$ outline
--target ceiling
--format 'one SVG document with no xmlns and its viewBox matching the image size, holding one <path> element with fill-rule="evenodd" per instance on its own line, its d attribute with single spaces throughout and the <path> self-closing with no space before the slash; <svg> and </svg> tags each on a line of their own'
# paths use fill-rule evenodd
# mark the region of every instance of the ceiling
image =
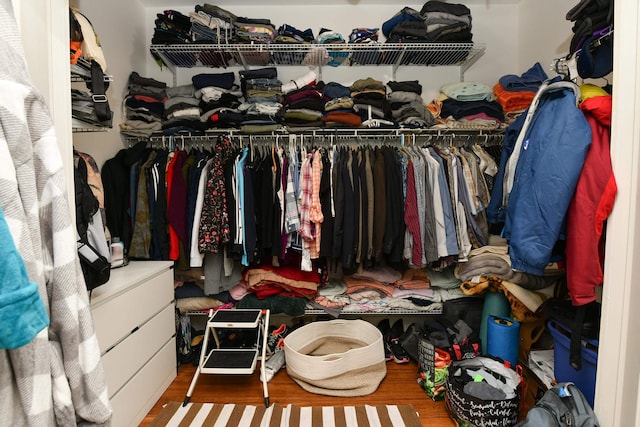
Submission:
<svg viewBox="0 0 640 427">
<path fill-rule="evenodd" d="M 231 8 L 234 6 L 245 6 L 249 5 L 264 6 L 272 6 L 301 5 L 301 0 L 218 0 L 214 2 L 205 0 L 200 2 L 193 0 L 138 0 L 144 7 L 168 7 L 183 8 L 206 3 L 214 4 L 226 8 Z M 353 5 L 394 5 L 399 4 L 391 0 L 307 0 L 302 4 L 323 5 L 342 5 L 346 4 Z M 517 4 L 523 0 L 465 0 L 455 1 L 451 3 L 461 3 L 469 5 Z M 413 2 L 414 5 L 402 3 L 402 7 L 407 6 L 414 7 L 423 5 L 424 1 Z"/>
</svg>

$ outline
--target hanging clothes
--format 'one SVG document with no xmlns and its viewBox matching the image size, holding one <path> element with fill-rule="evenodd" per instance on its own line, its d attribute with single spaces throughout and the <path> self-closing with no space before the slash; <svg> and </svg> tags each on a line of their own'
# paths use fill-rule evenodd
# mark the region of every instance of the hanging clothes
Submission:
<svg viewBox="0 0 640 427">
<path fill-rule="evenodd" d="M 135 201 L 129 200 L 130 194 L 136 194 L 130 190 L 131 182 L 137 182 L 137 175 L 135 166 L 147 149 L 146 142 L 141 141 L 129 148 L 120 150 L 113 158 L 107 160 L 102 167 L 101 176 L 103 185 L 106 223 L 112 237 L 119 237 L 128 252 L 130 247 L 132 229 L 131 225 L 135 219 L 131 216 L 135 214 Z"/>
<path fill-rule="evenodd" d="M 387 255 L 390 263 L 397 264 L 402 263 L 402 257 L 403 241 L 405 230 L 405 225 L 403 219 L 403 202 L 405 193 L 403 186 L 403 180 L 401 167 L 396 152 L 388 146 L 383 151 L 385 157 L 384 161 L 386 170 L 386 188 L 387 220 L 385 226 L 385 232 L 383 240 L 383 253 Z"/>
<path fill-rule="evenodd" d="M 150 169 L 149 188 L 150 226 L 152 230 L 151 251 L 151 259 L 156 260 L 164 260 L 169 259 L 170 245 L 169 237 L 167 234 L 168 225 L 167 210 L 168 209 L 167 196 L 166 173 L 169 154 L 168 150 L 158 150 L 156 157 Z"/>
<path fill-rule="evenodd" d="M 604 222 L 612 211 L 617 189 L 610 156 L 610 132 L 612 108 L 612 96 L 599 96 L 582 102 L 580 106 L 592 130 L 592 141 L 576 186 L 576 190 L 567 211 L 567 240 L 565 248 L 567 276 L 567 286 L 573 305 L 577 306 L 587 304 L 596 300 L 595 288 L 603 283 L 604 241 Z"/>
<path fill-rule="evenodd" d="M 385 159 L 381 148 L 376 148 L 374 154 L 375 158 L 373 168 L 374 190 L 374 200 L 378 203 L 374 203 L 373 251 L 372 256 L 375 263 L 380 263 L 382 260 L 382 251 L 386 218 L 387 213 L 386 208 L 387 204 L 382 202 L 387 200 L 386 190 L 385 169 Z M 337 218 L 337 210 L 336 215 Z"/>
<path fill-rule="evenodd" d="M 204 199 L 204 195 L 206 183 L 213 160 L 211 157 L 205 163 L 201 170 L 198 180 L 197 193 L 194 207 L 191 230 L 190 261 L 190 267 L 197 268 L 202 267 L 203 263 L 204 255 L 199 249 L 199 242 L 198 238 Z"/>
<path fill-rule="evenodd" d="M 226 200 L 226 193 L 223 166 L 231 150 L 231 141 L 226 137 L 221 137 L 216 140 L 213 152 L 213 160 L 206 185 L 205 200 L 203 208 L 198 241 L 200 251 L 204 253 L 211 252 L 216 253 L 221 250 L 221 246 L 229 241 L 229 224 Z"/>
<path fill-rule="evenodd" d="M 148 184 L 151 177 L 150 171 L 158 153 L 154 150 L 152 150 L 141 165 L 136 190 L 136 207 L 135 220 L 129 252 L 130 258 L 147 260 L 151 258 L 151 245 L 152 237 L 150 224 L 151 224 L 150 204 L 154 197 L 149 193 L 152 186 Z"/>
<path fill-rule="evenodd" d="M 449 255 L 446 245 L 446 231 L 444 211 L 442 201 L 439 174 L 440 164 L 434 159 L 429 147 L 421 149 L 424 157 L 427 175 L 427 181 L 429 188 L 429 192 L 427 195 L 427 205 L 431 207 L 433 212 L 433 231 L 430 235 L 431 239 L 430 245 L 434 252 L 433 259 L 445 258 Z M 429 257 L 430 262 L 433 257 Z"/>
<path fill-rule="evenodd" d="M 311 166 L 312 153 L 308 153 L 302 164 L 300 174 L 300 187 L 299 204 L 301 228 L 300 233 L 303 240 L 302 262 L 301 267 L 302 271 L 312 271 L 311 259 L 317 258 L 315 242 L 315 225 L 311 220 L 310 212 L 312 201 L 312 164 Z"/>
<path fill-rule="evenodd" d="M 587 151 L 591 143 L 591 130 L 583 114 L 577 107 L 578 87 L 566 81 L 542 85 L 529 111 L 514 122 L 507 130 L 498 174 L 489 206 L 489 221 L 504 222 L 503 236 L 508 240 L 511 260 L 513 269 L 541 276 L 552 258 L 554 247 L 559 239 L 564 239 L 564 223 L 568 206 L 574 193 Z"/>
<path fill-rule="evenodd" d="M 335 215 L 332 194 L 332 185 L 331 178 L 333 174 L 333 166 L 331 161 L 332 155 L 327 150 L 321 149 L 322 174 L 320 180 L 319 202 L 321 207 L 322 215 L 323 219 L 321 232 L 322 238 L 320 244 L 320 257 L 330 257 L 332 252 Z"/>
<path fill-rule="evenodd" d="M 202 179 L 202 173 L 209 163 L 209 153 L 202 151 L 192 150 L 189 157 L 194 156 L 192 167 L 187 170 L 188 176 L 187 181 L 188 185 L 186 223 L 187 235 L 187 241 L 185 247 L 189 257 L 189 266 L 194 267 L 192 261 L 194 241 L 196 242 L 196 250 L 197 248 L 197 229 L 194 233 L 194 225 L 196 217 L 196 210 L 198 210 L 197 217 L 197 222 L 199 226 L 201 211 L 201 206 L 204 194 L 204 183 Z"/>
<path fill-rule="evenodd" d="M 385 265 L 424 267 L 442 269 L 459 260 L 471 249 L 486 244 L 488 227 L 485 212 L 489 199 L 485 171 L 490 157 L 481 147 L 452 147 L 446 140 L 435 141 L 435 146 L 420 147 L 414 144 L 402 147 L 390 144 L 377 147 L 359 144 L 349 146 L 313 147 L 308 153 L 306 145 L 280 147 L 276 139 L 252 140 L 248 146 L 240 147 L 228 138 L 222 137 L 215 141 L 213 152 L 202 152 L 148 148 L 130 171 L 132 181 L 136 175 L 135 196 L 133 253 L 139 256 L 149 253 L 152 259 L 175 259 L 177 269 L 206 268 L 223 282 L 233 275 L 235 264 L 245 266 L 286 263 L 290 253 L 302 254 L 301 270 L 310 271 L 328 264 L 338 265 L 346 275 Z M 178 237 L 177 229 L 184 226 L 184 237 Z M 217 284 L 207 289 L 222 289 Z M 166 224 L 163 231 L 156 224 Z M 211 253 L 221 257 L 205 257 Z"/>
</svg>

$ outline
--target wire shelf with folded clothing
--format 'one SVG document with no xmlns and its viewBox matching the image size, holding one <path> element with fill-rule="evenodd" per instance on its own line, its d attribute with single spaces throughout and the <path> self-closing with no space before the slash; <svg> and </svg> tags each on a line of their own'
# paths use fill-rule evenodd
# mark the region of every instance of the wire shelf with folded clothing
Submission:
<svg viewBox="0 0 640 427">
<path fill-rule="evenodd" d="M 72 84 L 71 96 L 72 106 L 72 130 L 74 133 L 85 132 L 98 132 L 107 131 L 112 128 L 112 118 L 113 114 L 108 104 L 108 100 L 105 93 L 108 88 L 110 83 L 114 80 L 112 75 L 100 73 L 94 74 L 98 76 L 97 83 L 93 81 L 91 61 L 81 57 L 70 66 L 70 80 Z M 98 89 L 98 93 L 92 92 Z"/>
<path fill-rule="evenodd" d="M 485 45 L 476 43 L 331 43 L 319 44 L 303 43 L 295 44 L 277 43 L 252 44 L 183 44 L 151 45 L 150 50 L 153 56 L 162 60 L 165 65 L 174 72 L 176 68 L 241 66 L 246 68 L 250 66 L 282 65 L 331 66 L 392 66 L 394 74 L 398 67 L 410 65 L 427 66 L 459 66 L 461 75 L 484 54 Z"/>
<path fill-rule="evenodd" d="M 90 92 L 76 89 L 71 89 L 72 109 L 72 126 L 73 132 L 85 132 L 106 131 L 112 128 L 112 112 L 109 110 L 110 119 L 106 120 L 101 120 L 96 111 L 95 105 L 99 102 L 105 102 L 107 95 L 95 95 Z"/>
</svg>

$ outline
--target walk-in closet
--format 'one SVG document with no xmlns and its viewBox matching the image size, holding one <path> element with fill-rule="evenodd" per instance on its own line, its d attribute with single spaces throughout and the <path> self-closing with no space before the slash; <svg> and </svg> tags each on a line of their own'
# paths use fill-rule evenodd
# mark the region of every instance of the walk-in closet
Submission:
<svg viewBox="0 0 640 427">
<path fill-rule="evenodd" d="M 74 151 L 90 154 L 98 166 L 114 173 L 109 162 L 118 156 L 150 154 L 178 152 L 225 153 L 225 162 L 234 153 L 236 163 L 248 156 L 260 172 L 256 195 L 271 191 L 278 198 L 271 167 L 286 158 L 310 159 L 317 153 L 314 164 L 343 165 L 353 181 L 356 159 L 373 171 L 376 158 L 395 159 L 421 164 L 428 175 L 429 154 L 445 152 L 460 162 L 487 155 L 500 165 L 501 151 L 511 122 L 506 114 L 499 125 L 464 125 L 443 121 L 424 125 L 424 115 L 403 128 L 378 118 L 375 106 L 368 106 L 368 117 L 353 126 L 313 126 L 267 127 L 256 132 L 254 122 L 199 131 L 184 128 L 173 133 L 157 126 L 149 134 L 126 126 L 132 77 L 178 89 L 210 73 L 227 76 L 246 94 L 245 82 L 258 70 L 271 70 L 264 80 L 276 79 L 297 89 L 306 80 L 338 83 L 344 88 L 372 82 L 411 82 L 419 87 L 424 108 L 432 113 L 444 86 L 467 82 L 493 88 L 504 75 L 520 76 L 538 65 L 548 77 L 573 78 L 575 82 L 613 88 L 610 155 L 617 186 L 613 209 L 605 222 L 604 281 L 596 299 L 601 303 L 597 368 L 593 406 L 602 426 L 639 425 L 640 369 L 633 356 L 640 346 L 635 326 L 640 320 L 636 307 L 640 300 L 635 284 L 640 246 L 638 186 L 640 182 L 640 118 L 640 64 L 636 54 L 640 47 L 640 7 L 636 0 L 614 0 L 613 26 L 605 36 L 613 40 L 613 71 L 604 77 L 582 78 L 567 59 L 575 41 L 568 10 L 591 0 L 465 0 L 444 2 L 468 7 L 470 31 L 464 43 L 391 43 L 385 46 L 384 24 L 401 15 L 404 7 L 420 11 L 425 2 L 394 3 L 387 0 L 334 0 L 299 2 L 288 0 L 244 1 L 221 0 L 212 4 L 239 17 L 268 20 L 277 28 L 284 25 L 314 32 L 339 33 L 347 39 L 356 29 L 379 30 L 379 43 L 361 45 L 346 43 L 310 51 L 307 45 L 268 45 L 256 40 L 236 45 L 225 43 L 225 32 L 216 32 L 218 42 L 173 44 L 158 42 L 157 21 L 173 9 L 188 16 L 199 3 L 188 0 L 115 0 L 104 2 L 81 0 L 12 0 L 30 77 L 48 105 L 63 163 L 71 209 L 74 213 Z M 175 353 L 183 338 L 175 311 L 174 285 L 181 261 L 192 262 L 193 242 L 189 236 L 189 252 L 169 254 L 159 244 L 132 255 L 130 265 L 112 269 L 110 281 L 92 291 L 90 304 L 115 419 L 126 425 L 140 423 L 175 380 L 179 362 Z M 106 96 L 113 115 L 110 126 L 81 126 L 71 118 L 73 88 L 86 89 L 84 81 L 69 79 L 69 6 L 81 11 L 92 23 L 107 62 L 105 69 Z M 342 200 L 358 204 L 365 225 L 350 224 L 357 243 L 334 239 L 332 243 L 356 248 L 357 263 L 340 253 L 340 266 L 353 275 L 359 267 L 376 265 L 374 207 L 364 195 L 341 195 Z M 427 247 L 403 236 L 395 260 L 418 268 L 453 255 L 444 245 Z M 465 261 L 472 248 L 490 244 L 483 237 L 486 215 L 465 204 L 467 215 L 477 227 L 457 231 L 456 260 Z M 276 257 L 295 243 L 257 228 L 257 242 L 271 242 L 242 253 L 243 241 L 239 243 L 238 268 L 250 266 L 252 253 Z M 443 297 L 428 308 L 401 306 L 389 307 L 394 319 L 405 318 L 405 325 L 443 312 Z M 429 202 L 463 204 L 463 200 L 446 192 Z M 305 262 L 305 244 L 300 243 L 303 260 L 296 265 L 301 278 L 312 269 Z M 319 115 L 309 115 L 308 101 L 302 114 L 287 116 L 292 120 L 319 120 Z M 327 195 L 325 216 L 335 215 L 336 194 Z M 266 202 L 255 210 L 260 224 L 275 221 L 265 213 Z M 567 152 L 566 163 L 557 162 L 558 174 L 569 173 L 572 153 Z M 397 195 L 404 210 L 408 189 L 398 180 Z M 307 306 L 298 317 L 325 315 L 324 311 Z M 424 225 L 410 227 L 405 213 L 406 233 L 425 234 Z M 202 326 L 206 311 L 187 316 Z M 489 199 L 492 180 L 477 187 Z M 368 318 L 359 307 L 345 317 Z M 361 174 L 362 189 L 370 178 L 372 197 L 374 177 Z M 232 222 L 244 223 L 230 203 Z M 415 215 L 426 210 L 416 196 Z M 441 236 L 456 240 L 456 230 L 447 235 L 443 227 Z M 208 379 L 201 376 L 194 397 Z M 217 268 L 206 271 L 212 274 L 223 270 L 222 258 Z M 219 120 L 235 120 L 235 116 L 221 114 Z M 332 253 L 318 244 L 319 254 Z M 143 243 L 147 236 L 129 235 Z M 378 313 L 368 320 L 378 323 Z M 461 242 L 459 235 L 473 236 Z M 392 248 L 383 256 L 392 258 Z M 348 398 L 337 404 L 349 405 Z M 371 222 L 367 239 L 367 219 Z"/>
</svg>

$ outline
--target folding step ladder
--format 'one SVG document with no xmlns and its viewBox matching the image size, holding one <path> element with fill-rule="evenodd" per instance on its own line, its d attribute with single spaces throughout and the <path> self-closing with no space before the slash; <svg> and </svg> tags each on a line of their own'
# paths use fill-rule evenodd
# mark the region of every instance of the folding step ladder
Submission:
<svg viewBox="0 0 640 427">
<path fill-rule="evenodd" d="M 265 367 L 269 319 L 270 311 L 261 309 L 222 309 L 218 310 L 210 310 L 205 332 L 199 363 L 184 400 L 183 407 L 189 402 L 197 381 L 200 374 L 253 374 L 257 365 L 258 356 L 260 353 L 261 367 L 261 376 L 265 404 L 266 408 L 270 406 Z M 256 345 L 252 348 L 220 348 L 220 342 L 216 330 L 224 328 L 251 329 L 256 329 Z M 207 353 L 210 335 L 215 339 L 216 347 Z"/>
</svg>

